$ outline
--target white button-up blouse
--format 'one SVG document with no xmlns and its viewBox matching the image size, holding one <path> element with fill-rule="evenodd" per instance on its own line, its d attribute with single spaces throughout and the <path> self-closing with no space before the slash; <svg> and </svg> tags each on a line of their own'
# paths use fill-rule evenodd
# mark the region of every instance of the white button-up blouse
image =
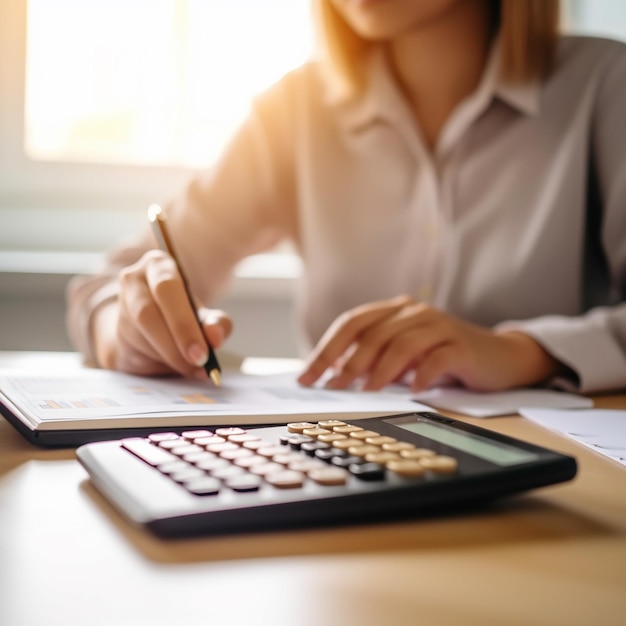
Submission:
<svg viewBox="0 0 626 626">
<path fill-rule="evenodd" d="M 582 391 L 626 388 L 626 45 L 598 38 L 562 37 L 555 69 L 546 81 L 513 86 L 499 80 L 497 44 L 476 91 L 458 106 L 444 126 L 434 151 L 427 148 L 411 112 L 379 53 L 369 59 L 367 91 L 359 100 L 348 104 L 333 101 L 328 95 L 318 66 L 312 62 L 289 74 L 259 97 L 217 165 L 192 180 L 165 208 L 193 293 L 207 305 L 216 300 L 237 261 L 289 239 L 304 260 L 298 295 L 298 313 L 307 341 L 315 342 L 337 315 L 358 304 L 408 294 L 476 324 L 525 331 L 576 373 L 575 387 Z M 70 335 L 89 363 L 94 363 L 88 331 L 94 308 L 116 294 L 116 272 L 155 245 L 147 229 L 134 243 L 114 249 L 100 275 L 75 278 L 68 289 Z"/>
</svg>

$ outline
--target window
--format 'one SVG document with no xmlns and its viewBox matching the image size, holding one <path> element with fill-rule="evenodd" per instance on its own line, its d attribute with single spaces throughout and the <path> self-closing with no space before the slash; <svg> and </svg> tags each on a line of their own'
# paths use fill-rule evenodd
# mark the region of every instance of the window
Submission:
<svg viewBox="0 0 626 626">
<path fill-rule="evenodd" d="M 103 250 L 142 220 L 146 204 L 167 198 L 189 177 L 193 169 L 210 165 L 247 110 L 250 98 L 311 55 L 314 48 L 308 0 L 57 0 L 0 0 L 0 137 L 0 218 L 7 227 L 0 230 L 0 248 L 88 249 Z"/>
</svg>

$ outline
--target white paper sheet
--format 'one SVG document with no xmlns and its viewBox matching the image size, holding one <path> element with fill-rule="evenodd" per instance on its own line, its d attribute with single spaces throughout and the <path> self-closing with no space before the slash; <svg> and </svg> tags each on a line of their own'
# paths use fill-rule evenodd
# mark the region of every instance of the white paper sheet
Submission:
<svg viewBox="0 0 626 626">
<path fill-rule="evenodd" d="M 621 464 L 626 467 L 626 411 L 601 409 L 587 410 L 552 410 L 532 408 L 522 408 L 520 412 L 523 416 L 563 435 Z"/>
<path fill-rule="evenodd" d="M 489 393 L 482 393 L 456 388 L 437 388 L 412 396 L 418 401 L 436 408 L 451 411 L 478 418 L 517 414 L 522 407 L 558 408 L 564 409 L 593 408 L 593 402 L 588 398 L 574 394 L 552 390 L 536 389 L 523 389 Z"/>
</svg>

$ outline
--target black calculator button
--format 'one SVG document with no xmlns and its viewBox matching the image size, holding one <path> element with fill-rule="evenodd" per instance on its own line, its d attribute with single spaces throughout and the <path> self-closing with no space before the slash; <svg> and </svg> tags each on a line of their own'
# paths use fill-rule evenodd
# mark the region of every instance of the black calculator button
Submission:
<svg viewBox="0 0 626 626">
<path fill-rule="evenodd" d="M 197 495 L 214 495 L 218 494 L 221 488 L 221 482 L 214 478 L 207 476 L 205 477 L 186 482 L 182 485 L 191 493 Z"/>
<path fill-rule="evenodd" d="M 285 444 L 290 446 L 291 448 L 299 450 L 304 443 L 310 443 L 314 441 L 312 438 L 304 435 L 294 434 L 289 434 L 285 436 Z M 283 443 L 283 438 L 281 438 L 281 443 Z"/>
<path fill-rule="evenodd" d="M 256 491 L 259 489 L 263 482 L 262 478 L 252 474 L 247 473 L 230 478 L 225 481 L 225 485 L 232 490 L 239 492 L 245 492 Z"/>
<path fill-rule="evenodd" d="M 315 457 L 323 461 L 328 461 L 334 456 L 336 456 L 336 450 L 333 448 L 324 448 L 320 449 L 317 449 L 314 454 Z"/>
<path fill-rule="evenodd" d="M 385 477 L 385 467 L 377 463 L 354 463 L 349 465 L 348 469 L 351 474 L 362 480 L 383 480 Z"/>
<path fill-rule="evenodd" d="M 134 454 L 150 465 L 155 466 L 176 460 L 176 457 L 169 452 L 152 444 L 147 440 L 140 438 L 130 438 L 122 440 L 121 444 L 125 449 Z"/>
<path fill-rule="evenodd" d="M 337 467 L 348 468 L 352 465 L 365 463 L 361 457 L 350 455 L 335 455 L 330 459 L 331 464 L 337 466 Z"/>
<path fill-rule="evenodd" d="M 292 470 L 284 469 L 286 470 L 271 473 L 265 476 L 265 480 L 271 485 L 277 488 L 284 489 L 290 489 L 302 487 L 305 481 L 305 476 L 303 473 Z"/>
<path fill-rule="evenodd" d="M 330 449 L 331 445 L 326 443 L 315 441 L 307 443 L 303 443 L 301 446 L 301 450 L 307 454 L 313 456 L 317 450 L 324 449 Z"/>
</svg>

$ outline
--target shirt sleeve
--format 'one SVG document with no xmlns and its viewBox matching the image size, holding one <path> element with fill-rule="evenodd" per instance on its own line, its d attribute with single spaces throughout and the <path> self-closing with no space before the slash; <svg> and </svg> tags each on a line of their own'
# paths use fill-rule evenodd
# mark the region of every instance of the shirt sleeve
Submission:
<svg viewBox="0 0 626 626">
<path fill-rule="evenodd" d="M 293 203 L 293 159 L 289 157 L 291 136 L 293 77 L 287 77 L 255 100 L 250 112 L 215 166 L 193 177 L 180 193 L 164 204 L 172 239 L 194 296 L 206 306 L 210 306 L 223 291 L 237 262 L 246 256 L 267 250 L 295 231 Z M 97 366 L 90 334 L 94 312 L 105 303 L 117 298 L 119 291 L 118 275 L 121 269 L 134 263 L 157 244 L 147 226 L 135 239 L 110 251 L 101 270 L 93 275 L 73 277 L 66 292 L 67 308 L 66 324 L 70 342 L 82 354 L 85 365 Z"/>
<path fill-rule="evenodd" d="M 570 317 L 553 315 L 522 321 L 508 322 L 498 325 L 498 329 L 514 329 L 527 333 L 535 339 L 550 353 L 567 366 L 576 375 L 571 379 L 558 379 L 552 383 L 585 393 L 626 388 L 626 125 L 623 120 L 626 109 L 626 46 L 617 43 L 611 50 L 611 57 L 605 68 L 605 74 L 600 84 L 592 123 L 590 153 L 597 181 L 600 213 L 598 235 L 606 266 L 607 281 L 605 306 L 595 306 L 581 316 Z M 589 283 L 586 290 L 593 290 L 595 286 Z"/>
</svg>

